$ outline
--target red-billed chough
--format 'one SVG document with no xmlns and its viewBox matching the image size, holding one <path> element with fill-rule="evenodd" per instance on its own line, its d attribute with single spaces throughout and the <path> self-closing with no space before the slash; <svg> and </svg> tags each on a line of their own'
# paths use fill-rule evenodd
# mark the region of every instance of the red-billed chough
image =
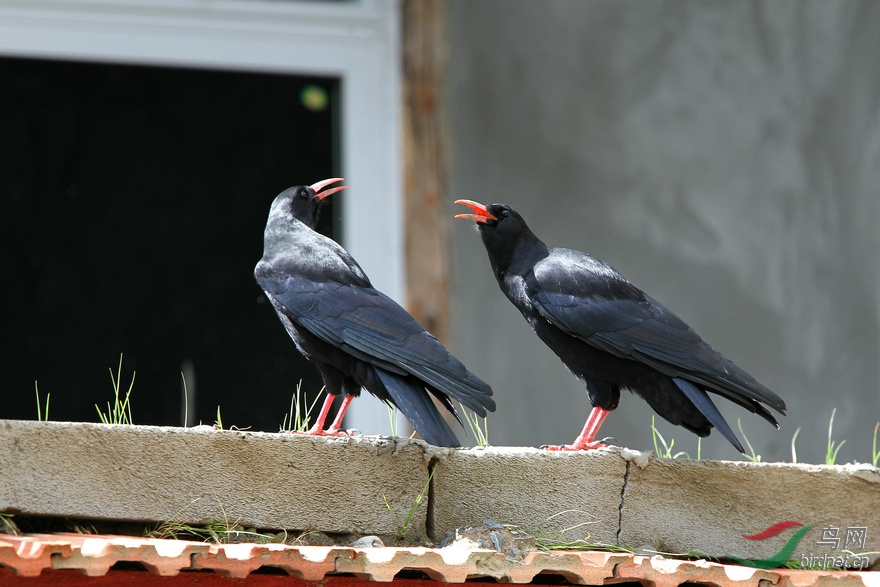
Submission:
<svg viewBox="0 0 880 587">
<path fill-rule="evenodd" d="M 546 447 L 552 450 L 574 450 L 604 446 L 595 436 L 607 414 L 618 406 L 621 389 L 628 389 L 643 398 L 660 416 L 705 438 L 713 426 L 741 452 L 745 451 L 708 394 L 718 394 L 763 417 L 778 428 L 778 423 L 765 404 L 783 414 L 786 408 L 784 401 L 706 343 L 699 335 L 672 312 L 626 280 L 609 265 L 583 252 L 547 246 L 531 231 L 519 213 L 505 204 L 484 205 L 468 200 L 455 201 L 472 209 L 474 213 L 456 215 L 475 222 L 489 257 L 492 270 L 502 291 L 523 315 L 538 336 L 586 386 L 592 409 L 583 431 L 572 444 Z"/>
<path fill-rule="evenodd" d="M 348 252 L 335 242 L 314 230 L 324 198 L 345 188 L 341 186 L 323 189 L 343 179 L 333 178 L 307 186 L 292 187 L 279 194 L 272 203 L 264 235 L 264 253 L 253 273 L 300 352 L 321 372 L 328 395 L 315 424 L 308 433 L 314 435 L 339 435 L 343 416 L 351 401 L 364 388 L 380 399 L 398 407 L 420 435 L 429 443 L 441 446 L 459 446 L 456 437 L 431 399 L 431 394 L 461 421 L 450 399 L 455 399 L 482 417 L 495 409 L 491 387 L 471 373 L 405 310 L 389 297 L 372 287 L 369 278 Z M 325 420 L 335 397 L 344 393 L 344 401 L 333 423 L 324 431 Z"/>
</svg>

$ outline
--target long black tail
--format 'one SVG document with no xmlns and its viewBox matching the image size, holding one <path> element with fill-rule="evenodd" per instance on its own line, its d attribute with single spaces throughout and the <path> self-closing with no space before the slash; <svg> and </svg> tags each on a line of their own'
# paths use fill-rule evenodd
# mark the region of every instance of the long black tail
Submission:
<svg viewBox="0 0 880 587">
<path fill-rule="evenodd" d="M 709 421 L 740 453 L 744 453 L 745 450 L 738 438 L 733 432 L 707 393 L 690 382 L 682 378 L 675 377 L 672 380 L 685 395 Z"/>
<path fill-rule="evenodd" d="M 461 446 L 459 441 L 431 399 L 422 382 L 413 377 L 402 376 L 377 368 L 376 372 L 387 391 L 388 395 L 425 441 L 436 446 L 455 447 Z"/>
</svg>

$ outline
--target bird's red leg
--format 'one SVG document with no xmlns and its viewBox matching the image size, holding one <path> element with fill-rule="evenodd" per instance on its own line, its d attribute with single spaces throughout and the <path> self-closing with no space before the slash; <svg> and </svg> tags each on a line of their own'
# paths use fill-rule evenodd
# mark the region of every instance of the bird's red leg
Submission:
<svg viewBox="0 0 880 587">
<path fill-rule="evenodd" d="M 315 423 L 307 432 L 293 432 L 299 434 L 315 436 L 346 436 L 351 433 L 340 429 L 343 417 L 354 397 L 355 396 L 345 396 L 342 404 L 333 422 L 327 430 L 323 429 L 328 415 L 336 396 L 328 393 Z"/>
<path fill-rule="evenodd" d="M 550 445 L 543 447 L 548 450 L 555 451 L 570 451 L 600 448 L 607 445 L 594 440 L 600 427 L 610 411 L 599 407 L 593 407 L 583 430 L 573 443 L 569 445 Z"/>
<path fill-rule="evenodd" d="M 340 430 L 344 415 L 355 396 L 350 395 L 346 395 L 343 400 L 343 402 L 331 426 L 326 430 L 325 434 L 332 435 L 343 435 L 348 433 Z"/>
<path fill-rule="evenodd" d="M 336 396 L 328 393 L 315 423 L 308 431 L 300 434 L 315 435 L 323 435 L 323 428 L 328 414 L 332 406 L 334 400 Z"/>
</svg>

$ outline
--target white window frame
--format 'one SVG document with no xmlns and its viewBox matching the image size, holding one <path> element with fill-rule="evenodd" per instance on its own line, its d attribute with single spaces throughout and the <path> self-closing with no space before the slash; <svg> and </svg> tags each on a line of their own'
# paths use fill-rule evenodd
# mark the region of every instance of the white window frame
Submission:
<svg viewBox="0 0 880 587">
<path fill-rule="evenodd" d="M 341 79 L 341 170 L 350 187 L 342 196 L 344 245 L 360 263 L 377 287 L 403 304 L 405 292 L 403 214 L 400 145 L 400 49 L 398 0 L 360 0 L 332 2 L 241 0 L 0 0 L 0 56 L 199 68 L 204 69 L 331 76 Z M 372 434 L 378 422 L 388 422 L 383 405 L 374 402 L 355 402 L 348 425 L 362 426 Z M 274 194 L 254 194 L 254 206 L 268 205 Z M 290 177 L 291 184 L 322 179 Z"/>
</svg>

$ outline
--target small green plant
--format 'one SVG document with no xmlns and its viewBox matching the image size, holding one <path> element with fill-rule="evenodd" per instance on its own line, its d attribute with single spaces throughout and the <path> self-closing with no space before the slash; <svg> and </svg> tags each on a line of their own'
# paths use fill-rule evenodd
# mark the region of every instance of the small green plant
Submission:
<svg viewBox="0 0 880 587">
<path fill-rule="evenodd" d="M 477 414 L 463 408 L 463 412 L 471 432 L 478 446 L 484 447 L 489 446 L 488 435 L 488 418 L 480 418 Z M 480 420 L 482 420 L 482 425 L 480 424 Z"/>
<path fill-rule="evenodd" d="M 872 463 L 874 467 L 878 467 L 878 462 L 880 462 L 880 452 L 877 447 L 878 429 L 880 429 L 880 421 L 875 426 L 873 435 L 872 454 Z"/>
<path fill-rule="evenodd" d="M 50 393 L 47 393 L 44 407 L 41 407 L 41 403 L 40 396 L 38 388 L 38 383 L 39 382 L 35 381 L 35 386 L 37 409 L 37 421 L 48 421 L 49 417 L 49 407 Z"/>
<path fill-rule="evenodd" d="M 301 388 L 302 384 L 302 380 L 300 380 L 291 399 L 290 411 L 284 417 L 280 430 L 284 432 L 305 432 L 309 429 L 312 411 L 320 398 L 324 388 L 316 396 L 310 405 L 305 406 L 306 398 Z M 307 409 L 303 410 L 304 406 Z"/>
<path fill-rule="evenodd" d="M 278 536 L 245 530 L 240 524 L 231 523 L 227 520 L 218 520 L 211 518 L 203 525 L 194 525 L 173 521 L 168 521 L 157 524 L 155 528 L 149 530 L 145 533 L 149 538 L 168 539 L 195 539 L 219 544 L 224 543 L 238 543 L 243 542 L 264 543 L 279 542 Z"/>
<path fill-rule="evenodd" d="M 145 530 L 145 535 L 152 538 L 169 539 L 199 539 L 206 542 L 225 543 L 253 542 L 260 543 L 279 542 L 279 536 L 245 530 L 238 522 L 230 522 L 224 507 L 216 494 L 212 492 L 223 516 L 222 520 L 211 518 L 203 525 L 193 525 L 172 520 L 159 523 L 154 528 Z M 198 497 L 191 501 L 191 505 L 202 498 Z M 287 536 L 285 531 L 283 537 Z"/>
<path fill-rule="evenodd" d="M 755 462 L 761 462 L 761 455 L 756 454 L 754 449 L 746 435 L 743 430 L 741 424 L 741 420 L 739 417 L 737 420 L 739 430 L 746 444 L 749 453 L 742 453 L 745 458 L 750 461 Z"/>
<path fill-rule="evenodd" d="M 696 550 L 680 553 L 672 553 L 643 549 L 636 549 L 624 544 L 610 544 L 592 541 L 590 535 L 586 534 L 581 538 L 570 537 L 570 533 L 595 522 L 591 521 L 582 522 L 568 528 L 547 530 L 546 526 L 556 517 L 568 514 L 579 513 L 584 514 L 583 510 L 564 510 L 551 516 L 537 526 L 526 530 L 527 535 L 535 539 L 535 545 L 538 549 L 547 551 L 558 550 L 591 550 L 615 553 L 660 555 L 669 558 L 692 559 L 703 559 L 717 561 L 718 559 Z"/>
<path fill-rule="evenodd" d="M 796 444 L 796 440 L 802 427 L 798 427 L 795 431 L 792 437 L 791 444 L 791 449 L 792 463 L 796 464 L 797 462 Z"/>
<path fill-rule="evenodd" d="M 424 498 L 427 494 L 435 471 L 432 469 L 427 481 L 420 493 L 416 497 L 414 502 L 408 510 L 403 522 L 401 523 L 385 495 L 382 496 L 385 504 L 394 519 L 397 526 L 397 532 L 396 537 L 398 541 L 402 540 L 410 525 L 416 511 Z"/>
<path fill-rule="evenodd" d="M 186 382 L 184 371 L 181 371 L 182 388 L 182 392 L 184 404 L 184 410 L 182 426 L 184 428 L 188 427 L 189 420 L 188 413 L 188 399 L 189 395 Z"/>
<path fill-rule="evenodd" d="M 553 520 L 560 516 L 578 514 L 594 517 L 581 510 L 572 509 L 559 512 L 549 517 L 535 526 L 525 530 L 525 534 L 534 539 L 536 548 L 547 551 L 554 550 L 607 550 L 608 548 L 619 549 L 613 552 L 626 552 L 625 547 L 609 545 L 592 542 L 588 533 L 581 538 L 572 538 L 569 533 L 595 522 L 588 520 L 563 529 L 547 529 Z"/>
<path fill-rule="evenodd" d="M 71 531 L 78 534 L 90 535 L 94 535 L 99 534 L 95 526 L 91 524 L 75 522 L 71 522 Z"/>
<path fill-rule="evenodd" d="M 690 455 L 686 452 L 682 451 L 673 454 L 673 448 L 676 441 L 672 438 L 668 444 L 655 425 L 655 416 L 652 414 L 651 426 L 653 442 L 656 455 L 661 458 L 672 459 L 680 458 L 681 457 L 689 459 Z"/>
<path fill-rule="evenodd" d="M 222 420 L 220 406 L 218 405 L 214 423 L 212 427 L 216 430 L 223 430 L 224 428 L 223 422 Z M 238 431 L 246 431 L 251 427 L 239 427 L 235 425 L 231 425 L 227 430 Z"/>
<path fill-rule="evenodd" d="M 101 422 L 105 424 L 133 424 L 132 420 L 130 402 L 130 396 L 133 386 L 135 378 L 135 372 L 132 373 L 132 379 L 124 398 L 120 398 L 121 373 L 123 356 L 124 355 L 120 354 L 119 366 L 115 378 L 111 367 L 110 372 L 111 379 L 114 390 L 114 401 L 112 406 L 108 401 L 108 410 L 106 414 L 101 411 L 100 407 L 96 404 L 96 408 Z"/>
<path fill-rule="evenodd" d="M 836 407 L 833 408 L 828 427 L 828 435 L 825 465 L 835 465 L 839 449 L 845 444 L 846 440 L 841 441 L 839 444 L 832 440 L 833 426 L 834 419 L 836 412 Z"/>
<path fill-rule="evenodd" d="M 0 534 L 22 535 L 22 534 L 18 527 L 13 520 L 13 514 L 0 512 Z"/>
<path fill-rule="evenodd" d="M 398 410 L 393 404 L 387 403 L 386 405 L 388 413 L 391 434 L 392 438 L 397 436 L 397 414 Z"/>
</svg>

